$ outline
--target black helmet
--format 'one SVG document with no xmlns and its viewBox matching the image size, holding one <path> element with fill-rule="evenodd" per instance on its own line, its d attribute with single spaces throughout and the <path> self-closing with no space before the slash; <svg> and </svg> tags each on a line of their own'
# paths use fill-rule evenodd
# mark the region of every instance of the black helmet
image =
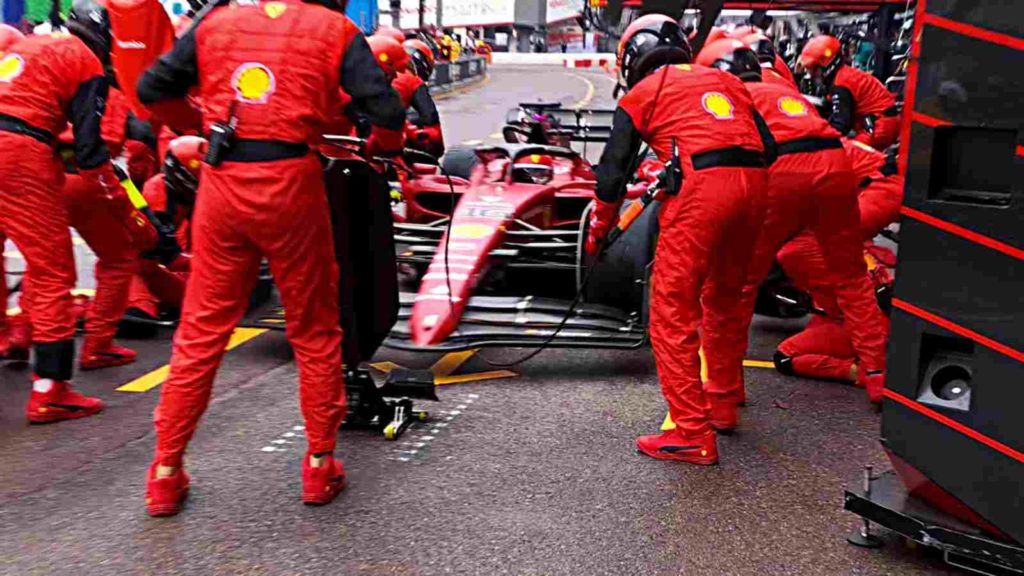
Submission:
<svg viewBox="0 0 1024 576">
<path fill-rule="evenodd" d="M 697 59 L 697 64 L 726 71 L 738 77 L 745 82 L 760 81 L 762 77 L 761 65 L 755 53 L 741 41 L 736 39 L 723 39 L 712 43 L 702 49 Z"/>
<path fill-rule="evenodd" d="M 764 64 L 773 64 L 777 56 L 777 52 L 773 42 L 770 38 L 762 33 L 757 33 L 746 36 L 743 40 L 754 51 L 757 56 L 759 61 Z"/>
<path fill-rule="evenodd" d="M 689 63 L 692 59 L 692 51 L 688 41 L 677 21 L 668 16 L 660 14 L 649 14 L 636 20 L 626 29 L 619 43 L 617 58 L 620 71 L 620 84 L 628 90 L 654 70 L 664 65 Z"/>
<path fill-rule="evenodd" d="M 109 16 L 106 7 L 96 0 L 74 0 L 68 15 L 67 27 L 71 33 L 81 39 L 96 55 L 105 65 L 110 63 L 110 56 L 112 40 Z"/>
</svg>

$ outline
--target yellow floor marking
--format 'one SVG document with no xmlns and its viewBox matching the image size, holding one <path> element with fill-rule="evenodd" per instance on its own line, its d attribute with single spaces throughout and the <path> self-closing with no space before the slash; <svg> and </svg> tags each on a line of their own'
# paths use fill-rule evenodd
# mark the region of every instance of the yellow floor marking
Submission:
<svg viewBox="0 0 1024 576">
<path fill-rule="evenodd" d="M 441 386 L 459 384 L 488 380 L 506 378 L 511 378 L 519 375 L 515 372 L 504 370 L 499 370 L 495 371 L 487 371 L 462 375 L 439 377 L 435 377 L 435 386 Z"/>
<path fill-rule="evenodd" d="M 505 135 L 501 132 L 495 132 L 488 137 L 491 139 L 503 139 Z"/>
<path fill-rule="evenodd" d="M 84 289 L 73 289 L 70 293 L 74 296 L 86 296 L 91 298 L 95 296 L 95 289 L 88 289 L 82 288 Z"/>
<path fill-rule="evenodd" d="M 519 375 L 515 372 L 504 370 L 487 371 L 453 376 L 451 374 L 476 354 L 480 350 L 475 349 L 465 351 L 446 353 L 430 369 L 434 376 L 435 386 L 453 385 L 488 380 L 515 377 Z M 370 367 L 385 374 L 404 367 L 396 363 L 387 361 L 370 364 Z"/>
<path fill-rule="evenodd" d="M 73 245 L 85 245 L 86 243 L 83 238 L 77 237 L 72 237 L 72 241 Z"/>
<path fill-rule="evenodd" d="M 371 363 L 370 367 L 376 370 L 385 374 L 389 374 L 392 370 L 403 367 L 395 363 L 388 361 L 384 361 L 386 362 Z"/>
<path fill-rule="evenodd" d="M 21 313 L 21 311 L 20 307 L 14 307 L 7 309 L 6 313 L 8 317 L 9 316 L 12 316 L 17 315 Z"/>
<path fill-rule="evenodd" d="M 445 377 L 449 376 L 478 352 L 478 348 L 466 351 L 456 352 L 446 354 L 431 367 L 431 370 L 436 377 Z"/>
<path fill-rule="evenodd" d="M 119 392 L 132 392 L 137 393 L 146 392 L 154 388 L 159 386 L 166 381 L 169 373 L 169 365 L 164 365 L 116 389 Z M 231 350 L 247 342 L 268 331 L 264 329 L 242 328 L 236 328 L 233 332 L 224 350 Z"/>
<path fill-rule="evenodd" d="M 596 91 L 596 87 L 592 81 L 584 76 L 579 74 L 573 74 L 573 76 L 584 81 L 587 85 L 587 92 L 583 99 L 580 100 L 570 107 L 576 109 L 581 109 L 587 106 L 592 100 Z"/>
<path fill-rule="evenodd" d="M 3 251 L 3 256 L 7 258 L 18 259 L 24 259 L 23 255 L 18 251 Z"/>
<path fill-rule="evenodd" d="M 750 360 L 743 360 L 743 367 L 761 368 L 774 369 L 774 362 Z M 699 352 L 701 363 L 701 378 L 702 382 L 707 380 L 707 365 L 702 348 Z M 676 427 L 669 414 L 667 413 L 660 430 L 665 431 L 671 430 Z"/>
</svg>

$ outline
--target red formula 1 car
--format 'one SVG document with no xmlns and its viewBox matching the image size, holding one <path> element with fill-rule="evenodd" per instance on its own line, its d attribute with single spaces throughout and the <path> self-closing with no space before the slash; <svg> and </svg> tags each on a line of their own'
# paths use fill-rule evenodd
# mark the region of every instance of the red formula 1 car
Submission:
<svg viewBox="0 0 1024 576">
<path fill-rule="evenodd" d="M 401 292 L 399 320 L 384 346 L 409 350 L 451 350 L 503 346 L 636 348 L 646 344 L 647 293 L 658 228 L 656 207 L 643 213 L 597 263 L 584 256 L 583 244 L 596 186 L 594 169 L 587 157 L 589 144 L 608 141 L 612 110 L 569 110 L 556 104 L 530 103 L 510 111 L 503 132 L 506 144 L 448 151 L 440 168 L 413 163 L 395 206 L 397 258 L 416 290 Z M 789 285 L 781 271 L 762 287 L 757 312 L 776 317 L 798 317 L 811 311 L 810 297 Z M 653 185 L 664 166 L 651 156 L 640 162 L 626 198 L 636 198 Z M 572 144 L 582 144 L 583 151 L 572 150 Z"/>
<path fill-rule="evenodd" d="M 551 346 L 631 348 L 646 344 L 646 290 L 657 227 L 653 211 L 643 216 L 602 259 L 592 272 L 582 298 L 560 332 L 554 333 L 570 309 L 587 269 L 582 246 L 596 185 L 593 166 L 586 156 L 588 143 L 608 140 L 612 110 L 566 110 L 555 104 L 525 104 L 510 112 L 504 132 L 507 144 L 449 151 L 440 169 L 413 163 L 412 176 L 404 185 L 401 205 L 396 205 L 396 242 L 400 263 L 418 285 L 415 292 L 402 292 L 399 322 L 384 345 L 402 349 L 456 350 L 486 346 L 528 346 L 552 339 Z M 630 188 L 630 197 L 640 195 L 657 175 L 657 160 L 646 160 Z M 574 143 L 584 143 L 583 152 L 569 148 Z"/>
</svg>

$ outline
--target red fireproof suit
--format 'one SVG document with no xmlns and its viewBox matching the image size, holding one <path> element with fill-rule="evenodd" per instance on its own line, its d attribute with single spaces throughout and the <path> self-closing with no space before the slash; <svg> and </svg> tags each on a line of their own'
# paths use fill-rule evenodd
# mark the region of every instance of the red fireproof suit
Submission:
<svg viewBox="0 0 1024 576">
<path fill-rule="evenodd" d="M 444 150 L 444 142 L 440 122 L 440 118 L 436 105 L 431 96 L 427 84 L 418 76 L 410 72 L 400 72 L 392 83 L 392 87 L 396 90 L 405 108 L 412 108 L 418 113 L 415 123 L 410 124 L 409 139 L 412 143 L 430 151 L 434 155 L 440 157 Z"/>
<path fill-rule="evenodd" d="M 856 139 L 877 149 L 883 151 L 896 142 L 900 129 L 900 120 L 894 97 L 874 75 L 843 64 L 837 71 L 829 96 L 833 111 L 828 121 L 844 135 L 852 130 L 856 132 Z M 868 131 L 868 124 L 874 122 L 873 134 Z"/>
<path fill-rule="evenodd" d="M 817 307 L 825 311 L 826 316 L 815 316 L 804 330 L 781 343 L 777 349 L 782 355 L 791 359 L 791 371 L 800 376 L 833 380 L 849 380 L 855 356 L 848 324 L 843 321 L 840 308 L 837 302 L 834 278 L 830 275 L 821 249 L 813 234 L 806 230 L 789 242 L 778 252 L 777 259 L 795 285 L 810 293 Z M 868 244 L 885 227 L 898 219 L 903 193 L 904 177 L 887 170 L 884 155 L 859 142 L 846 140 L 843 145 L 851 159 L 860 186 L 859 199 L 861 239 Z M 882 338 L 887 338 L 887 321 L 870 328 L 880 333 Z"/>
<path fill-rule="evenodd" d="M 30 272 L 24 289 L 32 295 L 25 307 L 34 324 L 35 372 L 38 377 L 67 382 L 71 377 L 74 352 L 74 324 L 71 292 L 76 280 L 71 238 L 67 227 L 71 224 L 68 210 L 54 195 L 64 186 L 63 167 L 54 151 L 55 139 L 70 119 L 75 133 L 74 156 L 79 167 L 91 175 L 109 171 L 109 154 L 100 136 L 100 123 L 108 87 L 101 63 L 80 39 L 68 35 L 30 36 L 13 44 L 0 59 L 0 149 L 5 151 L 0 157 L 0 231 L 13 241 L 24 255 Z"/>
<path fill-rule="evenodd" d="M 159 304 L 167 304 L 177 308 L 182 307 L 188 273 L 173 271 L 152 260 L 144 260 L 139 271 L 132 279 L 128 299 L 128 308 L 134 308 L 143 311 L 153 317 L 159 317 Z M 141 193 L 152 210 L 157 213 L 166 213 L 168 205 L 164 177 L 161 173 L 148 179 Z M 177 241 L 183 252 L 188 253 L 192 252 L 188 222 L 185 209 L 179 206 L 171 217 L 175 226 Z"/>
<path fill-rule="evenodd" d="M 192 86 L 198 84 L 203 123 L 207 131 L 214 123 L 236 121 L 236 139 L 219 166 L 204 166 L 191 225 L 194 255 L 179 327 L 176 333 L 168 378 L 156 414 L 157 464 L 177 467 L 209 399 L 213 380 L 232 330 L 243 314 L 263 256 L 267 257 L 286 310 L 286 333 L 294 349 L 300 373 L 300 398 L 310 453 L 332 453 L 338 427 L 345 412 L 338 302 L 338 273 L 333 248 L 333 238 L 319 160 L 308 151 L 319 143 L 327 123 L 340 111 L 339 86 L 352 96 L 395 149 L 400 148 L 405 113 L 356 26 L 341 13 L 317 4 L 288 0 L 271 4 L 218 8 L 176 42 L 174 48 L 145 73 L 138 86 L 140 100 L 147 105 L 160 104 L 157 110 L 174 110 Z"/>
<path fill-rule="evenodd" d="M 707 339 L 704 351 L 708 366 L 706 389 L 713 403 L 740 404 L 745 401 L 742 366 L 758 286 L 768 274 L 779 248 L 803 229 L 809 228 L 818 240 L 835 283 L 836 296 L 848 323 L 861 368 L 869 372 L 882 371 L 885 366 L 885 337 L 876 327 L 884 321 L 867 278 L 863 257 L 857 201 L 857 181 L 836 131 L 827 124 L 795 89 L 762 82 L 746 83 L 759 113 L 763 115 L 777 143 L 778 158 L 768 171 L 767 205 L 743 297 L 729 306 L 728 320 L 710 327 L 715 337 Z"/>
<path fill-rule="evenodd" d="M 684 183 L 680 194 L 663 202 L 652 284 L 650 333 L 662 391 L 668 403 L 670 416 L 684 436 L 697 439 L 710 432 L 710 407 L 701 384 L 698 349 L 717 335 L 707 327 L 719 326 L 726 317 L 723 313 L 739 298 L 746 276 L 747 264 L 755 243 L 765 182 L 764 147 L 750 96 L 739 80 L 724 72 L 694 65 L 680 65 L 661 68 L 640 82 L 621 99 L 613 121 L 613 133 L 598 169 L 598 198 L 606 203 L 620 202 L 630 166 L 642 140 L 647 141 L 663 163 L 670 159 L 673 142 L 678 143 L 683 161 Z M 697 335 L 703 321 L 703 335 Z"/>
</svg>

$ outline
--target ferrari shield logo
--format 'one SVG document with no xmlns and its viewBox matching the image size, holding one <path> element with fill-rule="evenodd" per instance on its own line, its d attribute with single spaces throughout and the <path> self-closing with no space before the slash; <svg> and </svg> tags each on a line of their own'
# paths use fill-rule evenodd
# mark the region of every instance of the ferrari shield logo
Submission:
<svg viewBox="0 0 1024 576">
<path fill-rule="evenodd" d="M 808 107 L 806 102 L 801 98 L 797 98 L 786 96 L 778 99 L 778 109 L 785 115 L 792 118 L 808 116 Z"/>
<path fill-rule="evenodd" d="M 242 102 L 250 104 L 265 104 L 276 89 L 275 77 L 268 67 L 260 63 L 251 62 L 240 65 L 234 72 L 232 78 L 232 85 L 236 93 L 236 99 Z"/>
<path fill-rule="evenodd" d="M 709 92 L 704 94 L 701 100 L 704 110 L 717 120 L 730 120 L 734 118 L 734 106 L 730 99 L 724 94 L 716 92 Z"/>
<path fill-rule="evenodd" d="M 24 60 L 20 55 L 12 53 L 4 55 L 0 59 L 0 83 L 9 83 L 21 75 L 24 70 Z"/>
</svg>

